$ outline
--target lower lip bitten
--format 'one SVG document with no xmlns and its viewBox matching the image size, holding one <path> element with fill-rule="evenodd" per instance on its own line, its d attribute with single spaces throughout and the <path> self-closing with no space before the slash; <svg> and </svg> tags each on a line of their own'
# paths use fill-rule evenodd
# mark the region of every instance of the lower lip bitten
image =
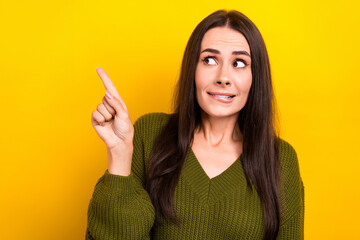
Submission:
<svg viewBox="0 0 360 240">
<path fill-rule="evenodd" d="M 232 103 L 230 102 L 234 101 L 234 99 L 235 97 L 230 98 L 217 96 L 218 95 L 213 95 L 209 94 L 209 96 L 216 100 L 217 100 L 224 103 Z"/>
</svg>

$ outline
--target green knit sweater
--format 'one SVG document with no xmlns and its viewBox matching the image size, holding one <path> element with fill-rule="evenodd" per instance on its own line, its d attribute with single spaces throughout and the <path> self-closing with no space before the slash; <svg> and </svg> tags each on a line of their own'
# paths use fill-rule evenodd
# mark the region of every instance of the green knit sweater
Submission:
<svg viewBox="0 0 360 240">
<path fill-rule="evenodd" d="M 103 176 L 97 181 L 88 209 L 86 239 L 106 240 L 111 239 L 207 239 L 262 239 L 264 232 L 264 219 L 263 210 L 259 196 L 252 184 L 253 192 L 247 185 L 242 165 L 242 155 L 227 169 L 219 175 L 210 179 L 203 169 L 190 148 L 186 158 L 179 182 L 175 190 L 175 208 L 182 222 L 180 226 L 168 223 L 162 219 L 162 225 L 153 229 L 155 213 L 150 198 L 144 187 L 144 173 L 148 158 L 156 137 L 169 119 L 170 114 L 160 113 L 149 113 L 139 118 L 134 125 L 134 148 L 131 174 L 127 176 L 112 175 L 106 170 Z M 285 141 L 281 140 L 280 151 L 281 159 L 280 163 L 283 182 L 284 192 L 280 197 L 280 203 L 282 209 L 280 231 L 277 239 L 304 239 L 304 186 L 300 175 L 297 155 L 293 147 Z"/>
</svg>

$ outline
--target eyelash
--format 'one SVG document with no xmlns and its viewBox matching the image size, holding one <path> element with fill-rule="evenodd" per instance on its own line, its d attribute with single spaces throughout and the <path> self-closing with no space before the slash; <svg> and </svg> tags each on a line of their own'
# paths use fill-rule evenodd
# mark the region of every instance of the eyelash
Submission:
<svg viewBox="0 0 360 240">
<path fill-rule="evenodd" d="M 211 58 L 216 59 L 216 57 L 214 56 L 207 56 L 203 58 L 202 61 L 203 62 L 207 65 L 208 65 L 205 61 L 207 60 L 205 59 Z M 245 66 L 241 68 L 246 68 L 244 67 L 248 66 L 248 64 L 245 60 L 241 59 L 236 59 L 235 62 L 238 61 L 239 61 L 243 62 Z"/>
</svg>

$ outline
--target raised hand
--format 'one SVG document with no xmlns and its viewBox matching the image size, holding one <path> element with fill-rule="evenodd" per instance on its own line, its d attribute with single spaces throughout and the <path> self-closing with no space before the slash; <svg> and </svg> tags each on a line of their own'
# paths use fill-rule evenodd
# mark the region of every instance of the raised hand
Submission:
<svg viewBox="0 0 360 240">
<path fill-rule="evenodd" d="M 91 121 L 94 128 L 98 135 L 105 143 L 108 149 L 109 156 L 109 160 L 113 166 L 115 161 L 114 157 L 119 158 L 119 162 L 123 161 L 125 157 L 130 162 L 132 153 L 134 129 L 126 106 L 113 83 L 109 77 L 103 69 L 98 67 L 96 70 L 104 85 L 106 90 L 105 95 L 103 98 L 103 102 L 97 106 L 97 110 L 93 111 Z M 129 163 L 125 165 L 129 166 Z M 114 164 L 119 166 L 120 164 Z M 109 167 L 109 173 L 110 171 L 110 165 Z"/>
</svg>

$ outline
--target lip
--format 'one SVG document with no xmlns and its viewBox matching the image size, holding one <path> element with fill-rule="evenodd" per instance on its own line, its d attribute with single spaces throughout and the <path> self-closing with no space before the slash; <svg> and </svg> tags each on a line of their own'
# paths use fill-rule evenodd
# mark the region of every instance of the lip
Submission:
<svg viewBox="0 0 360 240">
<path fill-rule="evenodd" d="M 207 92 L 210 96 L 210 94 L 217 95 L 221 95 L 232 96 L 236 96 L 236 94 L 229 93 L 215 92 Z"/>
<path fill-rule="evenodd" d="M 212 92 L 208 92 L 208 95 L 212 98 L 223 103 L 229 103 L 233 102 L 236 96 L 236 95 L 229 93 Z M 235 96 L 233 97 L 228 99 L 217 96 L 213 96 L 215 95 L 222 95 L 229 96 Z M 214 94 L 214 95 L 210 95 L 213 94 Z"/>
</svg>

